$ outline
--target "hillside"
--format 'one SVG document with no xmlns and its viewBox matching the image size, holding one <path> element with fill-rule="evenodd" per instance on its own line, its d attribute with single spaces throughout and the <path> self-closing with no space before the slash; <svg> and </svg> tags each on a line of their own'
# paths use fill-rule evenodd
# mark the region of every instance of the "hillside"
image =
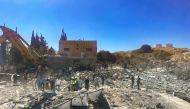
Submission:
<svg viewBox="0 0 190 109">
<path fill-rule="evenodd" d="M 190 59 L 190 49 L 186 48 L 152 48 L 152 51 L 149 53 L 144 53 L 136 51 L 139 49 L 135 50 L 129 51 L 122 51 L 114 52 L 113 54 L 117 56 L 127 57 L 140 56 L 144 57 L 148 59 L 155 59 L 162 60 L 162 59 L 167 57 L 167 59 L 174 61 L 179 61 L 183 59 L 187 60 Z"/>
<path fill-rule="evenodd" d="M 151 68 L 162 68 L 167 69 L 167 72 L 165 73 L 170 73 L 177 76 L 178 79 L 189 80 L 190 78 L 190 49 L 184 48 L 153 48 L 151 52 L 149 53 L 136 52 L 139 50 L 129 51 L 123 51 L 112 53 L 118 58 L 117 63 L 120 63 L 125 65 L 125 67 L 132 68 L 135 70 L 139 70 L 144 71 Z"/>
</svg>

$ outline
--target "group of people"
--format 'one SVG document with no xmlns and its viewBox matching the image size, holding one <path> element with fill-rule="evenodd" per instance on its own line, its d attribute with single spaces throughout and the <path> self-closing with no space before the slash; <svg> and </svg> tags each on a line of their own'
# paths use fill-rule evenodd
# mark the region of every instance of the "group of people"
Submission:
<svg viewBox="0 0 190 109">
<path fill-rule="evenodd" d="M 89 90 L 90 85 L 90 81 L 88 77 L 87 77 L 84 79 L 80 78 L 82 77 L 76 78 L 77 77 L 72 77 L 70 83 L 69 84 L 71 85 L 68 85 L 68 90 L 71 91 L 77 91 L 82 89 L 84 85 L 84 88 L 87 90 Z"/>
<path fill-rule="evenodd" d="M 34 80 L 34 88 L 37 90 L 42 90 L 43 91 L 49 89 L 50 90 L 54 90 L 52 91 L 58 90 L 59 92 L 60 88 L 61 80 L 58 78 L 53 77 L 45 79 L 44 78 L 40 78 L 36 77 Z"/>
<path fill-rule="evenodd" d="M 134 88 L 135 76 L 133 74 L 131 77 L 131 88 Z M 138 76 L 136 81 L 137 85 L 137 89 L 140 90 L 140 82 L 141 80 L 139 76 Z"/>
<path fill-rule="evenodd" d="M 55 91 L 55 90 L 60 91 L 61 89 L 61 82 L 62 82 L 60 78 L 61 77 L 47 76 L 49 77 L 38 76 L 40 75 L 36 76 L 35 76 L 33 80 L 33 86 L 34 90 L 42 90 L 42 91 L 46 90 L 50 90 Z M 87 90 L 89 90 L 90 86 L 90 81 L 89 77 L 81 78 L 83 77 L 72 77 L 68 83 L 69 84 L 65 87 L 67 87 L 69 91 L 76 91 L 80 90 L 84 87 Z M 91 82 L 92 84 L 93 82 L 96 90 L 100 85 L 100 84 L 104 85 L 104 77 L 102 76 L 98 77 L 100 76 L 93 76 L 93 80 Z M 16 74 L 12 75 L 11 79 L 14 85 L 15 83 L 16 85 L 17 78 Z M 27 80 L 27 78 L 24 74 L 23 78 L 26 80 Z"/>
<path fill-rule="evenodd" d="M 77 91 L 83 88 L 83 85 L 85 89 L 88 90 L 89 90 L 90 86 L 90 81 L 89 77 L 81 78 L 83 77 L 77 77 L 79 78 L 75 77 L 72 77 L 70 82 L 68 86 L 67 86 L 69 91 Z M 94 84 L 96 90 L 99 86 L 100 88 L 100 84 L 104 85 L 104 83 L 105 79 L 103 75 L 99 76 L 93 75 L 91 83 L 95 83 Z"/>
<path fill-rule="evenodd" d="M 27 82 L 27 73 L 25 72 L 22 76 L 17 74 L 17 73 L 12 74 L 11 77 L 11 81 L 13 86 L 16 85 L 19 85 L 17 84 L 19 80 L 20 81 L 22 81 L 25 85 Z"/>
<path fill-rule="evenodd" d="M 95 86 L 95 90 L 96 89 L 101 86 L 100 85 L 101 83 L 103 87 L 105 79 L 103 75 L 99 76 L 93 75 L 93 81 Z"/>
<path fill-rule="evenodd" d="M 93 83 L 95 88 L 96 89 L 100 87 L 100 83 L 103 87 L 105 80 L 105 76 L 102 74 L 93 74 L 92 77 L 92 79 L 88 79 L 90 78 L 88 77 L 83 78 L 79 76 L 80 77 L 72 77 L 68 83 L 67 87 L 69 91 L 76 91 L 80 90 L 84 87 L 87 90 L 89 90 L 90 84 L 90 80 L 92 80 L 91 83 Z M 60 77 L 51 77 L 45 78 L 38 76 L 37 75 L 34 79 L 34 89 L 39 90 L 44 90 L 42 91 L 49 89 L 55 91 L 55 90 L 60 91 L 61 80 Z M 135 80 L 135 76 L 133 74 L 130 79 L 131 79 L 131 88 L 134 88 L 135 81 L 136 79 L 137 89 L 140 90 L 141 78 L 138 76 Z M 11 80 L 14 86 L 15 85 L 17 84 L 17 78 L 18 78 L 17 74 L 13 74 L 11 77 Z M 28 74 L 24 73 L 23 78 L 24 81 L 27 82 L 27 75 Z"/>
</svg>

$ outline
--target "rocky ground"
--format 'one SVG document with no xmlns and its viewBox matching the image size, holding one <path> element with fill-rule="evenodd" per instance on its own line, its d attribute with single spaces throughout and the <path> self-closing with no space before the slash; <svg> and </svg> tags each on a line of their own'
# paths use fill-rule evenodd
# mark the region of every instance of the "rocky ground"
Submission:
<svg viewBox="0 0 190 109">
<path fill-rule="evenodd" d="M 98 73 L 104 74 L 106 78 L 105 81 L 105 85 L 100 87 L 103 91 L 105 97 L 109 101 L 109 105 L 115 109 L 186 109 L 190 108 L 189 97 L 190 99 L 190 81 L 185 81 L 179 80 L 174 76 L 165 72 L 159 68 L 155 69 L 147 70 L 142 73 L 136 72 L 138 73 L 131 72 L 130 70 L 118 69 L 102 70 L 95 72 Z M 26 102 L 24 101 L 31 102 L 27 98 L 39 100 L 39 94 L 43 99 L 44 92 L 40 91 L 34 91 L 32 83 L 32 79 L 30 79 L 26 84 L 20 83 L 18 85 L 14 86 L 11 85 L 10 81 L 1 81 L 0 90 L 0 109 L 9 109 L 14 107 L 14 103 L 19 101 Z M 61 91 L 53 93 L 54 92 L 50 92 L 51 94 L 55 94 L 51 100 L 47 102 L 54 102 L 54 104 L 59 104 L 56 98 L 59 96 L 66 98 L 69 96 L 71 98 L 81 92 L 68 92 L 66 88 L 67 82 L 66 80 L 67 76 L 63 76 L 62 79 Z M 137 90 L 136 83 L 134 88 L 131 88 L 131 84 L 130 75 L 141 76 L 141 90 Z M 77 72 L 76 75 L 80 75 L 82 77 L 90 77 L 91 84 L 90 91 L 95 91 L 93 82 L 92 81 L 92 76 L 94 72 L 85 71 L 83 72 Z M 48 90 L 45 94 L 49 93 Z"/>
</svg>

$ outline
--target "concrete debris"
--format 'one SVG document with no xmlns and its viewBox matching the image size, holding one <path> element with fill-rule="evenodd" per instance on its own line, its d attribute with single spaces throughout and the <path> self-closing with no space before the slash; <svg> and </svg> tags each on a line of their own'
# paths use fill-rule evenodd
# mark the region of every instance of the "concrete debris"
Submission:
<svg viewBox="0 0 190 109">
<path fill-rule="evenodd" d="M 59 81 L 55 80 L 55 84 L 60 85 L 59 91 L 57 88 L 52 89 L 48 86 L 49 82 L 47 82 L 47 88 L 44 83 L 44 90 L 36 90 L 33 85 L 34 81 L 33 77 L 27 79 L 26 84 L 19 80 L 15 85 L 12 85 L 11 81 L 0 81 L 0 109 L 20 108 L 51 109 L 51 108 L 60 109 L 70 109 L 73 105 L 74 107 L 81 106 L 85 106 L 89 108 L 100 109 L 108 109 L 110 106 L 114 109 L 172 109 L 177 108 L 177 102 L 171 100 L 176 100 L 183 104 L 182 106 L 189 108 L 190 106 L 187 102 L 190 102 L 190 86 L 189 81 L 178 80 L 175 76 L 168 73 L 164 73 L 167 71 L 165 69 L 159 68 L 150 69 L 146 71 L 142 72 L 132 71 L 129 69 L 124 69 L 115 67 L 117 68 L 105 70 L 98 70 L 94 72 L 90 71 L 72 72 L 69 74 L 60 74 L 63 75 L 59 77 Z M 74 91 L 68 90 L 70 86 L 70 78 L 75 78 L 79 79 L 80 86 L 79 90 Z M 89 91 L 85 89 L 84 82 L 87 77 L 90 83 Z M 140 90 L 137 90 L 137 79 L 138 75 L 140 78 Z M 99 77 L 98 81 L 99 87 L 95 90 L 96 77 Z M 131 77 L 134 76 L 134 83 L 132 88 L 131 86 Z M 172 107 L 170 102 L 165 102 L 168 100 L 175 104 Z M 184 100 L 186 101 L 180 101 L 175 96 Z M 102 77 L 106 80 L 102 83 Z M 100 108 L 102 106 L 105 108 Z M 100 92 L 97 90 L 101 90 Z"/>
</svg>

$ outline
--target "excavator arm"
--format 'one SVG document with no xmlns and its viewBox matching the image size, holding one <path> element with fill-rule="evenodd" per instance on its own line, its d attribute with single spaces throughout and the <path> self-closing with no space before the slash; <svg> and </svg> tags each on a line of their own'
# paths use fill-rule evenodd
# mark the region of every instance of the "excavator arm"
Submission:
<svg viewBox="0 0 190 109">
<path fill-rule="evenodd" d="M 2 43 L 6 41 L 7 40 L 9 40 L 13 45 L 14 46 L 20 51 L 23 56 L 34 64 L 39 64 L 37 65 L 43 64 L 40 62 L 43 62 L 39 59 L 42 59 L 40 55 L 32 49 L 28 43 L 16 32 L 15 31 L 8 28 L 4 26 L 0 26 L 1 31 L 2 29 L 3 34 L 0 38 L 0 43 Z"/>
</svg>

